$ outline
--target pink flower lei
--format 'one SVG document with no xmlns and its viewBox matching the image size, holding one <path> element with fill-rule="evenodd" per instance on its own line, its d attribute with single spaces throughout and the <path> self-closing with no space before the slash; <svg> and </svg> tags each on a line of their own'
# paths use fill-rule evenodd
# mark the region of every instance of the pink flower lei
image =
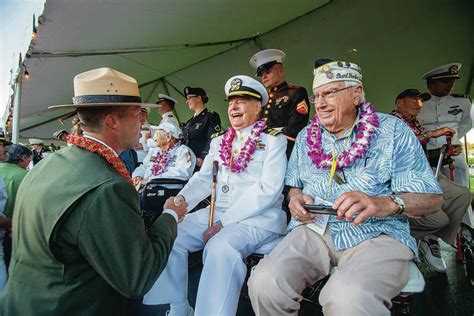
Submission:
<svg viewBox="0 0 474 316">
<path fill-rule="evenodd" d="M 245 170 L 256 148 L 257 142 L 262 132 L 266 128 L 266 124 L 262 119 L 256 122 L 251 131 L 250 134 L 240 152 L 239 156 L 235 159 L 233 159 L 232 154 L 232 147 L 233 141 L 236 135 L 236 132 L 234 128 L 230 127 L 224 135 L 221 142 L 219 151 L 220 157 L 223 162 L 224 166 L 230 169 L 230 171 L 235 173 L 239 173 Z"/>
<path fill-rule="evenodd" d="M 154 177 L 155 176 L 161 174 L 165 171 L 168 164 L 169 156 L 169 152 L 180 145 L 180 141 L 177 141 L 169 148 L 165 151 L 157 153 L 156 158 L 153 165 L 151 170 Z"/>
<path fill-rule="evenodd" d="M 341 170 L 346 167 L 352 165 L 358 158 L 362 158 L 367 152 L 370 142 L 370 138 L 375 132 L 375 128 L 379 126 L 379 122 L 378 117 L 373 106 L 370 102 L 364 102 L 360 104 L 360 115 L 356 130 L 356 141 L 352 142 L 347 150 L 345 150 L 336 158 L 337 166 L 337 170 Z M 332 154 L 324 153 L 321 144 L 321 135 L 320 122 L 318 116 L 315 114 L 311 121 L 310 127 L 307 130 L 307 139 L 308 155 L 311 159 L 313 164 L 318 168 L 330 169 L 332 162 Z"/>
</svg>

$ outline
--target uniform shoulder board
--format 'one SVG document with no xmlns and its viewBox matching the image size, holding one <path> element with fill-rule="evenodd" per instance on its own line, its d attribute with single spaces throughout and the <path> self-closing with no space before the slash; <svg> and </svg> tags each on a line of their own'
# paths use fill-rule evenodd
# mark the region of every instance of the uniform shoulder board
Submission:
<svg viewBox="0 0 474 316">
<path fill-rule="evenodd" d="M 225 132 L 226 131 L 222 130 L 216 133 L 212 134 L 211 133 L 211 138 L 215 138 L 219 137 L 219 136 L 224 134 Z"/>
<path fill-rule="evenodd" d="M 263 132 L 272 136 L 276 136 L 280 134 L 281 134 L 281 129 L 270 128 L 266 128 Z"/>
<path fill-rule="evenodd" d="M 458 98 L 464 98 L 471 99 L 469 95 L 467 94 L 453 94 L 455 93 L 451 94 L 451 96 Z"/>
</svg>

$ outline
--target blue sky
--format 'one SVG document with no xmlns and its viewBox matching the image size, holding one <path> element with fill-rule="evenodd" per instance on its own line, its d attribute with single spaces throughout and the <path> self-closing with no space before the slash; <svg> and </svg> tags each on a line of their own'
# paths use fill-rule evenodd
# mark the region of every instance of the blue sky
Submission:
<svg viewBox="0 0 474 316">
<path fill-rule="evenodd" d="M 33 14 L 36 14 L 36 18 L 42 13 L 45 0 L 1 0 L 0 3 L 0 123 L 2 120 L 11 91 L 9 85 L 11 74 L 10 70 L 13 68 L 14 73 L 16 72 L 20 53 L 24 56 L 31 40 Z"/>
</svg>

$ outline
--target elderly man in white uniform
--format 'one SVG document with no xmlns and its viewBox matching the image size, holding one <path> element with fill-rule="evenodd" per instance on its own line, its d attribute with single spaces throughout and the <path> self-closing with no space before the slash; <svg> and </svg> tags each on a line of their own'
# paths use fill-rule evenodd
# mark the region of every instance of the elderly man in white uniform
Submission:
<svg viewBox="0 0 474 316">
<path fill-rule="evenodd" d="M 183 180 L 187 180 L 192 176 L 195 165 L 196 159 L 194 154 L 190 148 L 182 144 L 179 140 L 182 134 L 181 129 L 172 123 L 166 122 L 158 126 L 154 136 L 157 147 L 151 148 L 143 161 L 143 164 L 136 168 L 132 175 L 135 186 L 141 182 L 145 183 L 152 179 L 161 178 L 174 178 Z"/>
<path fill-rule="evenodd" d="M 229 103 L 228 114 L 231 126 L 227 132 L 211 141 L 209 153 L 205 158 L 201 169 L 189 181 L 176 198 L 175 203 L 185 200 L 190 210 L 211 193 L 213 162 L 218 161 L 216 208 L 212 227 L 208 227 L 209 213 L 208 207 L 187 215 L 182 223 L 178 224 L 178 237 L 173 247 L 167 266 L 153 288 L 144 298 L 145 305 L 170 303 L 171 309 L 168 315 L 191 315 L 193 311 L 187 300 L 188 276 L 188 253 L 203 249 L 203 268 L 199 284 L 195 309 L 195 315 L 236 315 L 240 291 L 246 276 L 246 266 L 243 260 L 261 246 L 286 233 L 286 215 L 281 209 L 283 197 L 282 193 L 284 177 L 287 163 L 285 154 L 287 142 L 285 138 L 276 131 L 267 129 L 263 120 L 259 119 L 262 104 L 267 104 L 268 94 L 264 86 L 251 77 L 240 75 L 229 79 L 225 86 L 225 92 Z"/>
</svg>

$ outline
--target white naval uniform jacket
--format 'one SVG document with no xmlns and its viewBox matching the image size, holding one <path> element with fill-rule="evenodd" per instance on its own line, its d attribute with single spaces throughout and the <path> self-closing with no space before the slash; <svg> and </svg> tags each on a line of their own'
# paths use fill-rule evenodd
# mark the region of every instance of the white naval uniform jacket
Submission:
<svg viewBox="0 0 474 316">
<path fill-rule="evenodd" d="M 162 116 L 162 121 L 161 119 L 160 124 L 164 123 L 165 122 L 171 123 L 179 127 L 179 123 L 177 119 L 174 115 L 172 111 L 171 111 L 164 113 Z"/>
<path fill-rule="evenodd" d="M 162 150 L 158 147 L 150 148 L 147 155 L 143 160 L 143 164 L 136 168 L 132 175 L 132 178 L 139 176 L 145 180 L 149 180 L 159 178 L 172 178 L 184 180 L 188 180 L 192 176 L 195 165 L 196 159 L 194 154 L 190 148 L 184 145 L 181 145 L 172 149 L 169 153 L 168 163 L 165 172 L 155 176 L 152 174 L 152 170 L 157 154 Z"/>
<path fill-rule="evenodd" d="M 229 208 L 215 207 L 216 217 L 220 220 L 224 227 L 234 223 L 239 223 L 263 229 L 280 234 L 285 234 L 287 230 L 286 216 L 282 209 L 284 178 L 287 164 L 286 151 L 287 142 L 283 135 L 272 136 L 263 132 L 256 149 L 246 169 L 239 173 L 234 173 L 224 166 L 219 154 L 219 150 L 223 135 L 213 139 L 210 144 L 209 154 L 205 158 L 200 171 L 194 174 L 187 184 L 180 192 L 188 203 L 188 210 L 192 209 L 202 200 L 211 194 L 213 161 L 217 160 L 219 164 L 217 181 L 218 185 L 227 182 L 232 184 L 233 191 Z M 234 157 L 238 156 L 253 126 L 253 125 L 237 132 L 233 145 Z M 198 211 L 199 223 L 207 223 L 209 218 L 209 206 L 206 211 Z M 219 203 L 219 192 L 217 192 L 216 204 Z"/>
<path fill-rule="evenodd" d="M 442 127 L 447 127 L 453 129 L 456 133 L 452 140 L 453 144 L 459 144 L 461 138 L 465 136 L 472 127 L 471 108 L 471 103 L 468 98 L 459 97 L 455 97 L 451 95 L 440 97 L 434 96 L 432 95 L 430 100 L 424 102 L 418 118 L 426 131 L 430 131 L 438 129 Z M 446 137 L 439 137 L 437 138 L 431 138 L 427 146 L 428 149 L 434 149 L 439 148 L 446 143 Z"/>
</svg>

